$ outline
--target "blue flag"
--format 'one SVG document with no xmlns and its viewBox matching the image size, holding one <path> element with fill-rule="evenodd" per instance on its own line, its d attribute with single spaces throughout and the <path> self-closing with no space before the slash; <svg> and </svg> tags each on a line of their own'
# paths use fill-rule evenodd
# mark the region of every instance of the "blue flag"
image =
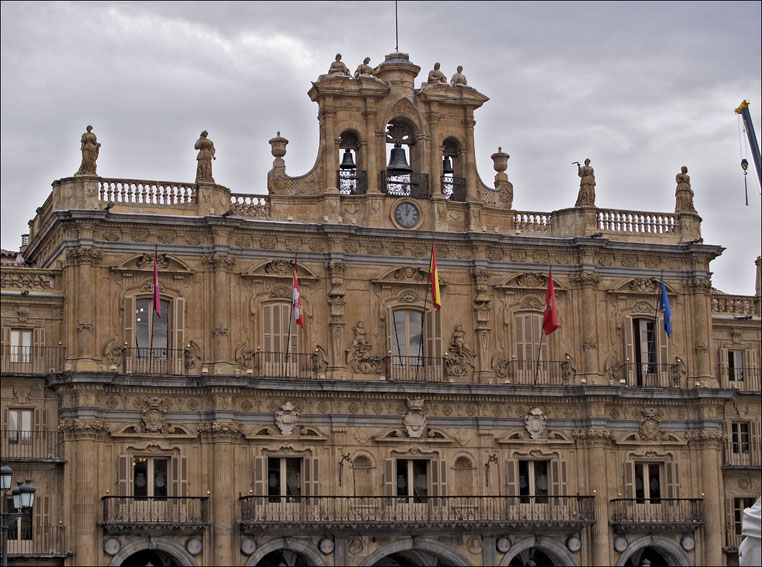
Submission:
<svg viewBox="0 0 762 567">
<path fill-rule="evenodd" d="M 664 312 L 664 330 L 670 338 L 672 333 L 671 318 L 671 309 L 662 273 L 661 286 L 661 294 L 658 307 L 658 310 Z"/>
</svg>

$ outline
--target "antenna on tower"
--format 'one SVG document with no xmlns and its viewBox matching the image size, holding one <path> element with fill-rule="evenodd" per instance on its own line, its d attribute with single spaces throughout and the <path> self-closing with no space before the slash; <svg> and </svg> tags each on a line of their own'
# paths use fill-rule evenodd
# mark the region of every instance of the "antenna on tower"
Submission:
<svg viewBox="0 0 762 567">
<path fill-rule="evenodd" d="M 395 52 L 399 52 L 398 45 L 398 28 L 397 7 L 397 0 L 395 0 Z"/>
</svg>

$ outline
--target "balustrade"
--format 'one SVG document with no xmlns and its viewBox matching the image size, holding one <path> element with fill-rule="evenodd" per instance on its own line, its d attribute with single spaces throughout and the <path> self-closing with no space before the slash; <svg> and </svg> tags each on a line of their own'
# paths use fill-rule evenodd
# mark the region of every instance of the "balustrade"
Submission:
<svg viewBox="0 0 762 567">
<path fill-rule="evenodd" d="M 63 453 L 62 446 L 62 439 L 59 431 L 33 430 L 29 431 L 9 430 L 1 430 L 0 453 L 7 461 L 61 461 Z"/>
<path fill-rule="evenodd" d="M 622 499 L 611 499 L 613 509 L 612 524 L 616 532 L 646 532 L 657 531 L 678 533 L 697 529 L 704 526 L 703 507 L 703 499 L 696 498 Z"/>
<path fill-rule="evenodd" d="M 711 299 L 711 307 L 713 313 L 725 313 L 735 315 L 741 317 L 750 317 L 754 315 L 759 315 L 759 310 L 754 296 L 743 296 L 712 294 Z"/>
<path fill-rule="evenodd" d="M 498 368 L 498 376 L 507 382 L 522 385 L 571 385 L 575 372 L 568 361 L 542 361 L 520 360 L 510 360 L 503 366 Z"/>
<path fill-rule="evenodd" d="M 622 384 L 633 387 L 664 388 L 676 388 L 680 387 L 680 368 L 679 364 L 624 363 L 617 366 L 614 370 L 614 377 Z"/>
<path fill-rule="evenodd" d="M 386 379 L 392 381 L 433 382 L 439 382 L 446 381 L 445 363 L 445 359 L 441 357 L 411 356 L 396 356 L 384 357 L 383 361 L 385 365 L 386 373 Z"/>
<path fill-rule="evenodd" d="M 155 497 L 103 496 L 102 500 L 103 504 L 103 526 L 105 531 L 110 533 L 145 530 L 150 528 L 154 533 L 193 531 L 200 530 L 209 524 L 208 507 L 208 497 Z"/>
<path fill-rule="evenodd" d="M 657 213 L 621 210 L 597 210 L 597 227 L 606 232 L 641 234 L 670 234 L 678 231 L 677 214 L 667 213 Z"/>
<path fill-rule="evenodd" d="M 517 211 L 514 214 L 514 219 L 515 229 L 519 232 L 526 233 L 552 233 L 552 213 Z"/>
<path fill-rule="evenodd" d="M 31 558 L 43 556 L 48 557 L 67 557 L 65 530 L 63 526 L 26 526 L 22 524 L 20 528 L 14 523 L 9 527 L 7 544 L 8 558 L 15 559 Z"/>
<path fill-rule="evenodd" d="M 197 189 L 195 184 L 165 181 L 138 180 L 128 179 L 115 179 L 99 178 L 99 201 L 106 203 L 113 203 L 126 206 L 131 205 L 167 207 L 197 204 Z"/>
<path fill-rule="evenodd" d="M 62 346 L 45 347 L 41 346 L 21 346 L 5 344 L 1 348 L 2 356 L 0 356 L 0 374 L 4 375 L 13 374 L 46 374 L 63 371 L 66 355 L 66 348 Z"/>
<path fill-rule="evenodd" d="M 274 378 L 317 379 L 320 363 L 320 357 L 314 353 L 283 353 L 258 351 L 253 354 L 253 373 L 260 377 Z"/>
<path fill-rule="evenodd" d="M 235 216 L 254 218 L 269 218 L 269 197 L 265 196 L 234 193 L 230 193 L 230 208 Z"/>
<path fill-rule="evenodd" d="M 135 374 L 168 375 L 182 375 L 187 373 L 188 366 L 186 362 L 189 353 L 182 349 L 131 347 L 125 347 L 122 351 L 123 360 L 122 364 L 123 372 Z"/>
</svg>

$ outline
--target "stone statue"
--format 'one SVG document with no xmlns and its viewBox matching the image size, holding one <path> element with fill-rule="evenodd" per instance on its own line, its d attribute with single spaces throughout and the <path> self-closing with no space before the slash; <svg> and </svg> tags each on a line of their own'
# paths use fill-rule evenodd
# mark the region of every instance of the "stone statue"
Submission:
<svg viewBox="0 0 762 567">
<path fill-rule="evenodd" d="M 216 159 L 215 154 L 215 150 L 213 142 L 207 138 L 208 132 L 205 130 L 201 132 L 200 137 L 195 144 L 195 149 L 199 150 L 197 157 L 197 166 L 196 183 L 215 183 L 212 174 L 212 160 Z"/>
<path fill-rule="evenodd" d="M 335 57 L 335 61 L 331 63 L 328 73 L 330 75 L 344 75 L 351 78 L 351 74 L 348 68 L 341 60 L 341 55 L 339 52 Z"/>
<path fill-rule="evenodd" d="M 694 206 L 693 199 L 694 193 L 691 188 L 690 181 L 690 177 L 686 166 L 681 166 L 681 172 L 676 175 L 676 180 L 677 186 L 675 195 L 676 197 L 675 213 L 685 212 L 694 213 L 697 212 Z"/>
<path fill-rule="evenodd" d="M 467 86 L 467 81 L 465 76 L 462 72 L 463 68 L 462 66 L 458 66 L 457 71 L 452 77 L 449 85 L 453 87 L 458 86 Z"/>
<path fill-rule="evenodd" d="M 357 79 L 361 76 L 373 76 L 374 72 L 373 68 L 369 65 L 370 57 L 366 57 L 363 61 L 363 63 L 358 66 L 353 77 Z"/>
<path fill-rule="evenodd" d="M 433 69 L 429 72 L 427 81 L 429 85 L 436 84 L 447 84 L 447 80 L 445 75 L 440 70 L 440 63 L 436 62 Z"/>
<path fill-rule="evenodd" d="M 454 351 L 458 352 L 464 349 L 465 345 L 465 333 L 463 329 L 462 325 L 458 324 L 454 329 L 452 337 L 451 346 Z"/>
<path fill-rule="evenodd" d="M 354 337 L 353 338 L 352 346 L 362 345 L 367 345 L 367 339 L 366 332 L 363 321 L 358 321 L 356 325 L 353 328 Z"/>
<path fill-rule="evenodd" d="M 580 188 L 575 207 L 595 206 L 595 181 L 594 170 L 590 165 L 590 159 L 585 159 L 584 166 L 580 166 L 579 162 L 575 162 L 578 167 L 578 176 L 581 178 L 580 183 Z"/>
<path fill-rule="evenodd" d="M 89 124 L 81 138 L 81 143 L 82 161 L 79 169 L 75 175 L 96 175 L 96 161 L 99 155 L 99 149 L 101 144 L 97 142 L 97 137 L 92 131 L 93 127 Z"/>
</svg>

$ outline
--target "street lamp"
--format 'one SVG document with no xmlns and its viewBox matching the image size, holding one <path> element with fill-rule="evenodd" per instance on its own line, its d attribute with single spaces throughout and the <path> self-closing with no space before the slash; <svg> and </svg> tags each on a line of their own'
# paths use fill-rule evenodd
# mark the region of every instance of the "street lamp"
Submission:
<svg viewBox="0 0 762 567">
<path fill-rule="evenodd" d="M 7 547 L 8 532 L 11 525 L 19 518 L 30 513 L 34 502 L 34 498 L 36 490 L 29 479 L 25 483 L 17 482 L 18 486 L 11 491 L 13 499 L 13 505 L 17 512 L 9 512 L 7 509 L 7 493 L 11 486 L 13 470 L 7 465 L 0 466 L 0 489 L 2 489 L 2 567 L 7 567 L 8 561 Z"/>
</svg>

